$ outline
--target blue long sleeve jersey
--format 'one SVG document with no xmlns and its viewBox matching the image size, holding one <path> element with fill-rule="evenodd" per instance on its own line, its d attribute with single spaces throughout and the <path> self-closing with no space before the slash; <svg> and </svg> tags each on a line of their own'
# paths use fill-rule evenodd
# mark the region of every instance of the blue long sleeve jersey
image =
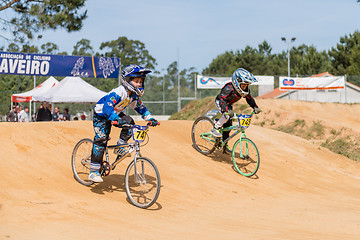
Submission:
<svg viewBox="0 0 360 240">
<path fill-rule="evenodd" d="M 129 94 L 125 87 L 121 85 L 113 90 L 103 97 L 98 101 L 94 108 L 95 113 L 102 117 L 106 118 L 112 121 L 117 121 L 121 120 L 118 114 L 122 111 L 126 109 L 127 106 L 129 106 L 140 114 L 144 120 L 148 121 L 152 118 L 151 114 L 145 106 L 141 101 L 137 95 L 133 94 Z"/>
</svg>

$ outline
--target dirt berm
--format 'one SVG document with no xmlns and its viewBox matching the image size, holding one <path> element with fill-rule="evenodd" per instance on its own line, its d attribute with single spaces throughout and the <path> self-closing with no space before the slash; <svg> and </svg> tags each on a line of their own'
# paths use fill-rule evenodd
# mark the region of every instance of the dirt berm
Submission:
<svg viewBox="0 0 360 240">
<path fill-rule="evenodd" d="M 162 121 L 160 126 L 149 129 L 150 141 L 142 150 L 142 154 L 155 162 L 161 174 L 162 186 L 157 203 L 147 210 L 140 209 L 127 202 L 124 186 L 124 174 L 130 158 L 119 164 L 112 174 L 105 178 L 103 183 L 87 187 L 81 185 L 74 180 L 70 163 L 73 148 L 77 141 L 86 137 L 93 137 L 92 122 L 83 121 L 48 123 L 0 123 L 1 138 L 0 143 L 1 160 L 0 191 L 0 239 L 157 239 L 208 239 L 237 239 L 360 239 L 360 164 L 303 139 L 284 133 L 254 125 L 247 130 L 247 134 L 258 146 L 261 158 L 260 169 L 255 177 L 247 178 L 235 172 L 229 156 L 218 153 L 208 156 L 204 156 L 194 150 L 191 141 L 190 132 L 192 121 L 174 121 Z M 111 143 L 115 143 L 119 134 L 119 129 L 113 127 Z M 343 113 L 342 120 L 351 117 L 351 113 Z M 324 111 L 325 116 L 331 113 Z M 354 124 L 360 124 L 358 119 Z"/>
</svg>

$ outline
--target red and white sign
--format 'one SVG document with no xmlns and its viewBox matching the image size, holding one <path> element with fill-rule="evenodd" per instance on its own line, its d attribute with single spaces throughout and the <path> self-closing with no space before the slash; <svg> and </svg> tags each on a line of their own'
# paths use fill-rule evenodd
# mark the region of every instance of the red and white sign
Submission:
<svg viewBox="0 0 360 240">
<path fill-rule="evenodd" d="M 279 86 L 280 90 L 325 90 L 340 89 L 344 89 L 345 85 L 345 79 L 344 75 L 339 77 L 316 77 L 298 78 L 280 77 L 279 80 Z"/>
</svg>

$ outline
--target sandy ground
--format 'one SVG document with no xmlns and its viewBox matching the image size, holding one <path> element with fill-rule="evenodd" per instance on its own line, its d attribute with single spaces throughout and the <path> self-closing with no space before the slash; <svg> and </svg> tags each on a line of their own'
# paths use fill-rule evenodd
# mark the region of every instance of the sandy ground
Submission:
<svg viewBox="0 0 360 240">
<path fill-rule="evenodd" d="M 315 145 L 303 139 L 283 133 L 253 125 L 247 130 L 247 134 L 258 146 L 261 157 L 261 165 L 256 177 L 247 178 L 234 171 L 229 155 L 224 155 L 218 152 L 210 156 L 204 156 L 193 149 L 190 134 L 192 121 L 163 121 L 160 126 L 150 130 L 150 143 L 141 149 L 143 155 L 152 159 L 158 167 L 161 175 L 162 187 L 157 203 L 147 210 L 136 208 L 127 201 L 123 177 L 130 158 L 119 164 L 103 183 L 87 187 L 81 185 L 74 180 L 70 163 L 72 150 L 77 141 L 86 137 L 93 137 L 92 123 L 88 121 L 76 122 L 44 123 L 0 123 L 1 180 L 0 185 L 0 239 L 165 239 L 309 239 L 360 239 L 360 164 Z M 321 118 L 336 121 L 330 113 L 337 114 L 339 108 L 322 106 L 324 114 L 316 113 Z M 354 118 L 351 112 L 347 111 L 342 114 L 342 119 L 350 119 L 355 128 L 359 128 L 360 124 L 359 120 Z M 111 134 L 112 138 L 111 143 L 115 143 L 120 131 L 114 128 Z M 301 104 L 293 103 L 292 109 L 302 113 Z"/>
</svg>

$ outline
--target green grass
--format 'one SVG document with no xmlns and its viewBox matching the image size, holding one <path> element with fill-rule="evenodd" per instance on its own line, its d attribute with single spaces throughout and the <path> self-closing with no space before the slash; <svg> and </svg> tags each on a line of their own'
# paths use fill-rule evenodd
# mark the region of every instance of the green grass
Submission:
<svg viewBox="0 0 360 240">
<path fill-rule="evenodd" d="M 312 132 L 314 132 L 318 137 L 322 137 L 324 134 L 324 127 L 321 123 L 321 121 L 315 121 L 313 122 L 313 126 L 311 126 L 309 130 Z"/>
<path fill-rule="evenodd" d="M 358 146 L 348 135 L 347 137 L 341 138 L 335 140 L 331 140 L 334 138 L 330 138 L 325 141 L 325 142 L 321 144 L 321 146 L 327 148 L 333 152 L 340 154 L 349 158 L 356 161 L 360 161 L 360 146 Z"/>
<path fill-rule="evenodd" d="M 303 127 L 305 126 L 305 120 L 296 119 L 294 122 L 294 126 L 297 127 L 298 127 L 298 126 L 302 128 Z"/>
</svg>

